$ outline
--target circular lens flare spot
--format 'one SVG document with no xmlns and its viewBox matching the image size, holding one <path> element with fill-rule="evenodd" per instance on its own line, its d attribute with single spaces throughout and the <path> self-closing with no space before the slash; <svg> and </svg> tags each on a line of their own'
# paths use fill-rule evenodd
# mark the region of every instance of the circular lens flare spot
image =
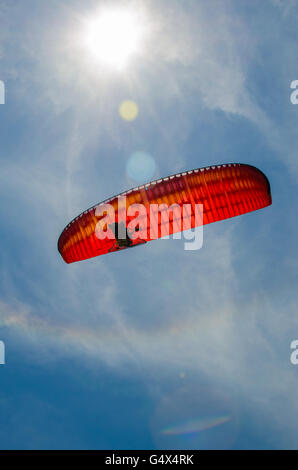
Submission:
<svg viewBox="0 0 298 470">
<path fill-rule="evenodd" d="M 119 113 L 122 118 L 123 119 L 127 121 L 133 121 L 138 117 L 139 111 L 138 105 L 133 101 L 127 100 L 121 104 L 119 109 Z"/>
<path fill-rule="evenodd" d="M 156 171 L 156 166 L 155 161 L 152 156 L 142 151 L 138 151 L 131 155 L 127 163 L 127 173 L 130 178 L 138 183 L 142 183 L 151 179 L 152 179 Z"/>
</svg>

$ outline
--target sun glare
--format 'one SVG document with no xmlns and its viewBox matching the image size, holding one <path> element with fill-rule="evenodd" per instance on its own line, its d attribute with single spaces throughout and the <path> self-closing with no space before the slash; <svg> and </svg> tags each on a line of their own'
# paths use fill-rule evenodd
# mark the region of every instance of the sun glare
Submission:
<svg viewBox="0 0 298 470">
<path fill-rule="evenodd" d="M 118 68 L 123 68 L 131 57 L 139 50 L 142 34 L 142 27 L 140 23 L 140 19 L 137 14 L 131 11 L 115 10 L 110 10 L 100 13 L 95 20 L 89 21 L 86 27 L 85 39 L 87 48 L 92 55 L 94 59 L 113 67 Z"/>
</svg>

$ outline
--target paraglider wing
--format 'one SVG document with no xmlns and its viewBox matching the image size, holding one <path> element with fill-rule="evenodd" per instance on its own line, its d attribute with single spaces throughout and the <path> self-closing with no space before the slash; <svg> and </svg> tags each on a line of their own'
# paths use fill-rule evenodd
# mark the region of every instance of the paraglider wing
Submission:
<svg viewBox="0 0 298 470">
<path fill-rule="evenodd" d="M 175 210 L 179 211 L 179 207 L 183 211 L 185 206 L 194 209 L 197 204 L 203 204 L 203 218 L 194 217 L 195 210 L 190 212 L 188 229 L 237 216 L 269 206 L 272 202 L 269 182 L 265 175 L 255 167 L 245 164 L 233 163 L 192 170 L 187 172 L 170 176 L 130 190 L 94 206 L 83 213 L 71 222 L 63 231 L 58 242 L 58 250 L 67 264 L 135 246 L 166 235 L 163 230 L 167 222 L 167 236 L 186 228 L 175 215 Z M 129 215 L 129 208 L 135 205 L 141 205 L 145 209 L 139 217 L 138 237 L 126 242 L 117 238 L 109 226 L 122 218 L 124 212 L 126 213 L 125 240 L 128 232 L 128 225 L 136 216 Z M 107 205 L 113 208 L 116 220 L 109 220 L 106 214 L 102 215 L 99 209 Z M 161 206 L 176 208 L 169 214 L 170 220 L 163 220 L 163 210 L 159 211 L 157 206 Z M 104 220 L 100 227 L 113 235 L 102 239 L 98 235 L 98 225 Z M 125 207 L 119 206 L 119 199 L 124 202 Z"/>
</svg>

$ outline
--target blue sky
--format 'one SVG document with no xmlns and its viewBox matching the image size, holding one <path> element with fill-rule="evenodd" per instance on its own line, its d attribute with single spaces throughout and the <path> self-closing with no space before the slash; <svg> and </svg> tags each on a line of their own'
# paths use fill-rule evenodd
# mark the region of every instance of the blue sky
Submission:
<svg viewBox="0 0 298 470">
<path fill-rule="evenodd" d="M 2 245 L 0 256 L 0 338 L 6 345 L 6 366 L 0 366 L 0 449 L 152 449 L 173 448 L 281 449 L 297 447 L 297 400 L 298 368 L 290 363 L 290 342 L 298 338 L 297 301 L 297 119 L 298 108 L 290 103 L 290 83 L 298 78 L 297 55 L 297 1 L 274 0 L 204 1 L 192 0 L 145 0 L 136 2 L 146 18 L 148 33 L 143 52 L 135 57 L 121 74 L 93 63 L 83 51 L 79 39 L 83 19 L 94 15 L 98 7 L 112 2 L 65 0 L 1 1 L 0 12 L 0 78 L 6 86 L 6 104 L 0 106 L 0 230 Z M 134 152 L 147 152 L 156 162 L 155 178 L 188 169 L 229 162 L 254 164 L 268 176 L 272 186 L 273 205 L 265 210 L 205 227 L 203 248 L 195 252 L 183 251 L 183 241 L 158 240 L 139 248 L 67 266 L 57 252 L 57 240 L 66 223 L 85 209 L 136 184 L 126 172 L 129 159 Z M 119 105 L 127 99 L 136 101 L 140 114 L 134 122 L 125 122 L 118 114 Z M 132 1 L 114 2 L 129 7 Z M 193 432 L 178 432 L 188 426 Z"/>
</svg>

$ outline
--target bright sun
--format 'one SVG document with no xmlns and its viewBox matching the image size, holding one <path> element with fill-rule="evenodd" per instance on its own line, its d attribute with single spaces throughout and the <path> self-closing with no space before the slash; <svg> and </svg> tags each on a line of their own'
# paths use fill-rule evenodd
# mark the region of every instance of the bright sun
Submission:
<svg viewBox="0 0 298 470">
<path fill-rule="evenodd" d="M 131 11 L 126 11 L 118 10 L 109 10 L 101 13 L 95 20 L 89 21 L 86 26 L 85 37 L 86 46 L 91 53 L 94 59 L 113 67 L 118 68 L 123 68 L 134 54 L 138 52 L 143 32 L 138 15 Z"/>
</svg>

